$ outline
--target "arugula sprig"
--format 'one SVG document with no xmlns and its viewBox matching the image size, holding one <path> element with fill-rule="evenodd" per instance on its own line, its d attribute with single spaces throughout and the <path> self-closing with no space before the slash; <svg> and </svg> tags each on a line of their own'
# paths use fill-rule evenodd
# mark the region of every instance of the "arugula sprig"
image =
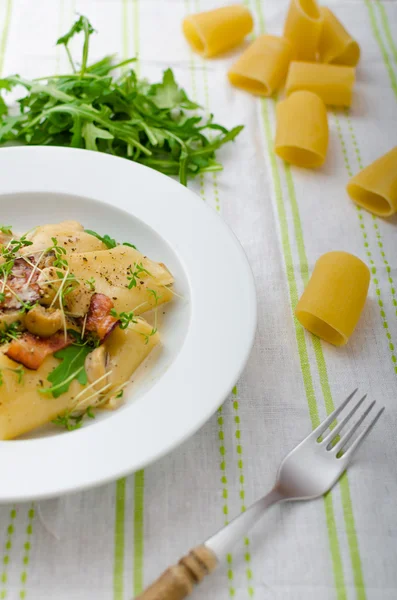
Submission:
<svg viewBox="0 0 397 600">
<path fill-rule="evenodd" d="M 4 99 L 0 96 L 0 144 L 11 141 L 34 145 L 53 145 L 83 148 L 103 152 L 139 162 L 169 175 L 177 176 L 185 186 L 189 177 L 194 177 L 202 173 L 222 170 L 222 165 L 216 160 L 216 153 L 222 145 L 235 139 L 243 127 L 237 126 L 229 130 L 213 122 L 212 114 L 207 120 L 191 112 L 200 108 L 196 103 L 192 102 L 176 82 L 171 68 L 166 70 L 160 83 L 150 84 L 145 80 L 138 79 L 134 70 L 126 68 L 120 77 L 113 76 L 114 68 L 127 66 L 134 58 L 114 65 L 113 56 L 108 56 L 88 66 L 89 40 L 94 30 L 86 17 L 80 16 L 68 33 L 60 38 L 57 43 L 65 47 L 73 72 L 69 74 L 48 76 L 39 80 L 27 80 L 15 74 L 0 80 L 0 90 L 10 91 L 16 86 L 22 86 L 26 93 L 18 101 L 20 109 L 20 115 L 9 115 Z M 81 33 L 84 37 L 80 70 L 78 70 L 70 52 L 69 43 L 72 37 Z"/>
<path fill-rule="evenodd" d="M 87 374 L 85 368 L 85 360 L 87 355 L 94 349 L 87 345 L 73 344 L 55 353 L 54 357 L 60 359 L 61 363 L 48 375 L 47 379 L 51 385 L 50 387 L 43 387 L 38 390 L 43 395 L 49 394 L 56 398 L 68 391 L 73 380 L 75 379 L 82 385 L 86 385 L 88 380 Z"/>
<path fill-rule="evenodd" d="M 102 236 L 98 233 L 92 230 L 86 229 L 85 228 L 85 232 L 95 237 L 105 244 L 106 245 L 108 249 L 112 249 L 116 247 L 118 244 L 115 239 L 106 234 Z M 128 242 L 123 242 L 121 245 L 127 246 L 132 248 L 137 249 L 136 246 Z"/>
</svg>

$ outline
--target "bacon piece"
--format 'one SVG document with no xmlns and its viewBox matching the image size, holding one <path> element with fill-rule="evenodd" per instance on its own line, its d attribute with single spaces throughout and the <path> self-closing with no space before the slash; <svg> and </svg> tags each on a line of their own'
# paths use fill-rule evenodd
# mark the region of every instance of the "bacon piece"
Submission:
<svg viewBox="0 0 397 600">
<path fill-rule="evenodd" d="M 86 323 L 86 331 L 92 332 L 97 335 L 102 343 L 113 330 L 119 322 L 117 318 L 112 316 L 110 312 L 114 305 L 113 301 L 108 296 L 98 293 L 92 295 Z"/>
<path fill-rule="evenodd" d="M 36 283 L 40 273 L 38 269 L 36 269 L 28 285 L 26 285 L 34 268 L 23 259 L 20 258 L 15 260 L 15 262 L 11 272 L 6 281 L 7 286 L 13 290 L 14 294 L 5 287 L 5 300 L 0 306 L 3 308 L 19 308 L 22 306 L 22 302 L 29 303 L 34 303 L 40 298 L 40 289 L 37 283 Z M 30 262 L 34 261 L 34 257 L 29 257 Z M 2 277 L 0 275 L 0 285 L 2 281 Z"/>
<path fill-rule="evenodd" d="M 32 370 L 37 370 L 41 365 L 47 356 L 68 346 L 74 341 L 69 335 L 65 340 L 65 336 L 63 332 L 59 332 L 48 338 L 41 338 L 26 331 L 21 337 L 12 341 L 5 353 L 9 358 L 19 363 Z"/>
</svg>

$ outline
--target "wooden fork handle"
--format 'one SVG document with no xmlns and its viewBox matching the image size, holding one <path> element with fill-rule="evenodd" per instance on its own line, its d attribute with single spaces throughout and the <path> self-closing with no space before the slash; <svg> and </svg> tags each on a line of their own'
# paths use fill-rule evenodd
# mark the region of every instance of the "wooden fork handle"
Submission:
<svg viewBox="0 0 397 600">
<path fill-rule="evenodd" d="M 214 553 L 204 545 L 192 549 L 189 554 L 181 559 L 178 564 L 170 567 L 151 585 L 140 595 L 135 600 L 183 600 L 192 593 L 194 586 L 201 582 L 205 576 L 211 573 L 217 565 L 217 559 Z"/>
</svg>

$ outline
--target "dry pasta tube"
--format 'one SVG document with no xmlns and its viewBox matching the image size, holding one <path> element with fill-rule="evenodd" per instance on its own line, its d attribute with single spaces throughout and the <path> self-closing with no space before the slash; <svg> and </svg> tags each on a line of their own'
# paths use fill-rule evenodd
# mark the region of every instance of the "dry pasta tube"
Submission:
<svg viewBox="0 0 397 600">
<path fill-rule="evenodd" d="M 379 158 L 356 175 L 350 180 L 347 186 L 347 190 L 352 200 L 357 204 L 369 211 L 379 216 L 385 217 L 390 216 L 397 212 L 397 146 L 390 151 Z"/>
<path fill-rule="evenodd" d="M 291 44 L 285 38 L 269 35 L 262 35 L 257 38 L 240 57 L 230 70 L 228 74 L 229 79 L 232 84 L 240 88 L 252 93 L 264 96 L 270 96 L 280 87 L 286 76 L 291 58 L 292 52 Z"/>
<path fill-rule="evenodd" d="M 187 16 L 183 22 L 183 31 L 186 38 L 194 51 L 207 58 L 216 56 L 236 46 L 242 42 L 246 35 L 252 31 L 253 27 L 253 20 L 250 11 L 245 7 L 241 5 L 232 5 L 209 11 Z"/>
<path fill-rule="evenodd" d="M 299 90 L 305 90 L 313 92 L 322 98 L 325 104 L 337 106 L 350 106 L 352 99 L 352 92 L 355 79 L 355 71 L 354 67 L 313 63 L 300 62 L 292 61 L 290 65 L 287 77 L 286 86 L 287 95 Z"/>
<path fill-rule="evenodd" d="M 370 273 L 368 267 L 357 257 L 346 252 L 334 251 L 322 255 L 317 262 L 309 282 L 296 308 L 295 314 L 300 323 L 308 330 L 322 339 L 336 346 L 345 345 L 353 332 L 358 322 L 366 300 L 370 279 Z"/>
<path fill-rule="evenodd" d="M 312 92 L 300 91 L 293 94 L 286 99 L 278 103 L 276 109 L 277 123 L 275 145 L 275 153 L 288 162 L 301 167 L 311 168 L 320 166 L 324 163 L 327 151 L 329 134 L 326 108 L 321 98 Z"/>
<path fill-rule="evenodd" d="M 284 27 L 284 35 L 292 44 L 294 51 L 294 59 L 311 61 L 316 59 L 317 49 L 322 27 L 323 18 L 316 0 L 291 0 L 287 16 Z"/>
<path fill-rule="evenodd" d="M 320 9 L 323 19 L 323 26 L 318 46 L 319 58 L 321 62 L 352 66 L 356 66 L 360 57 L 360 48 L 357 42 L 353 39 L 330 9 L 323 7 Z"/>
</svg>

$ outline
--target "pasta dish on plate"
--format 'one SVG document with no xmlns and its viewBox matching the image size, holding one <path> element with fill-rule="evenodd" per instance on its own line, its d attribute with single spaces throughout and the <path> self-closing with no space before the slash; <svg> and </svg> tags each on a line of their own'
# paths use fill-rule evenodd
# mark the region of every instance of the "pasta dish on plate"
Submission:
<svg viewBox="0 0 397 600">
<path fill-rule="evenodd" d="M 10 226 L 0 226 L 0 439 L 12 439 L 51 421 L 69 430 L 79 428 L 84 417 L 94 418 L 94 409 L 116 409 L 122 401 L 124 390 L 136 370 L 160 341 L 157 325 L 157 309 L 173 297 L 173 276 L 164 264 L 155 262 L 144 255 L 130 242 L 118 243 L 108 235 L 103 236 L 74 221 L 65 222 L 40 226 L 20 236 L 16 235 Z M 153 310 L 153 323 L 149 324 L 141 315 Z"/>
</svg>

